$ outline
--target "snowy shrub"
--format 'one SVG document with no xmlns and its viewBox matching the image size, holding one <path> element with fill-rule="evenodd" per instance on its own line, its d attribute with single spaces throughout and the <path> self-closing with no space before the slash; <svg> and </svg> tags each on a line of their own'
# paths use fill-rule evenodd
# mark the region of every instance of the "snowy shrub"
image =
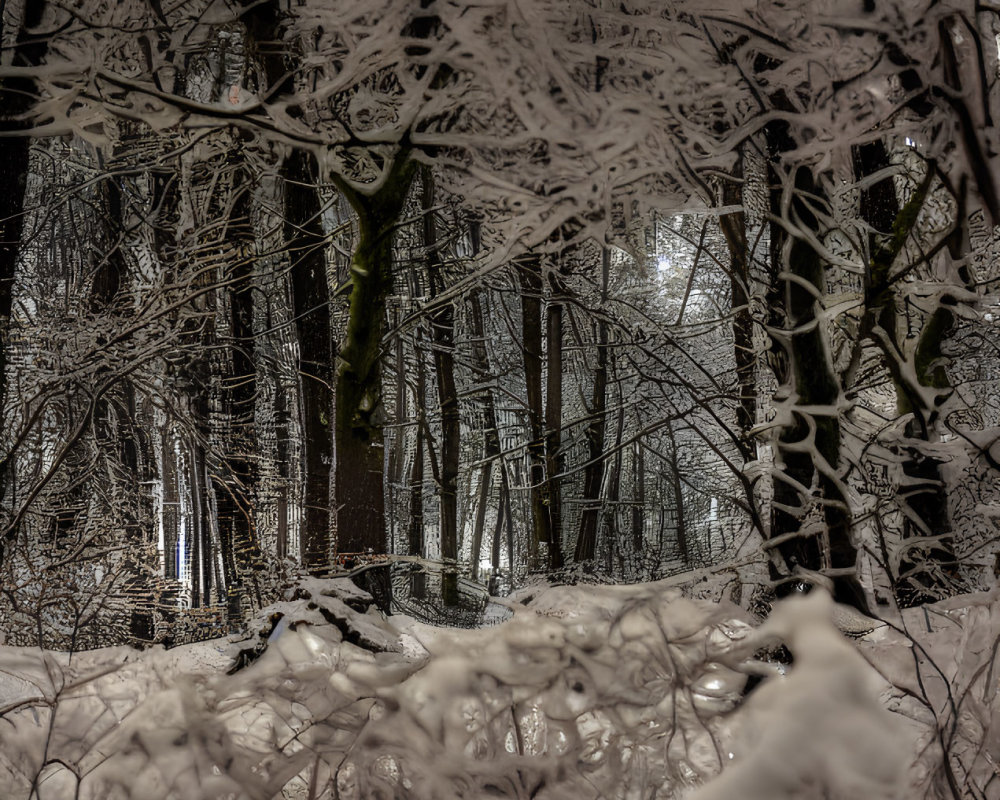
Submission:
<svg viewBox="0 0 1000 800">
<path fill-rule="evenodd" d="M 916 759 L 911 778 L 910 796 L 934 798 L 1000 798 L 1000 745 L 998 687 L 1000 683 L 1000 664 L 997 659 L 1000 644 L 1000 593 L 996 587 L 991 591 L 952 598 L 935 604 L 907 610 L 898 624 L 883 629 L 875 641 L 863 643 L 863 652 L 893 683 L 887 702 L 916 734 Z"/>
<path fill-rule="evenodd" d="M 739 761 L 690 800 L 721 800 L 738 797 L 744 800 L 805 800 L 809 798 L 836 800 L 863 797 L 872 800 L 900 799 L 909 752 L 903 724 L 879 704 L 879 691 L 884 682 L 832 623 L 833 603 L 828 593 L 818 589 L 803 597 L 793 597 L 778 606 L 766 623 L 754 633 L 750 640 L 787 643 L 795 660 L 788 673 L 772 679 L 751 694 L 739 713 L 742 749 Z"/>
<path fill-rule="evenodd" d="M 669 585 L 544 587 L 512 604 L 513 618 L 494 629 L 440 629 L 401 617 L 385 618 L 371 608 L 371 599 L 346 581 L 309 579 L 259 616 L 255 637 L 139 652 L 118 647 L 68 656 L 24 647 L 0 649 L 0 784 L 5 798 L 136 800 L 279 798 L 686 798 L 690 800 L 937 797 L 949 779 L 959 788 L 949 797 L 995 797 L 999 786 L 991 771 L 996 745 L 995 596 L 974 596 L 967 607 L 930 608 L 922 636 L 906 636 L 918 619 L 905 617 L 898 631 L 883 625 L 856 647 L 833 624 L 837 608 L 823 591 L 782 602 L 759 629 L 736 606 L 689 598 Z M 795 658 L 788 668 L 753 659 L 781 641 Z M 743 700 L 747 675 L 770 675 Z"/>
</svg>

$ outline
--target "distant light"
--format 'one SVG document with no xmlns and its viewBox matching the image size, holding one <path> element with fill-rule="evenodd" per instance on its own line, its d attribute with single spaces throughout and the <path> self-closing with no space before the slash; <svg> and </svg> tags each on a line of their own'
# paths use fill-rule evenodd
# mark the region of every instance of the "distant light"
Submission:
<svg viewBox="0 0 1000 800">
<path fill-rule="evenodd" d="M 915 146 L 915 141 L 908 137 L 905 138 L 905 143 L 906 145 L 911 147 Z"/>
<path fill-rule="evenodd" d="M 657 268 L 659 272 L 663 272 L 669 270 L 671 267 L 671 260 L 666 257 L 661 257 L 658 261 Z"/>
</svg>

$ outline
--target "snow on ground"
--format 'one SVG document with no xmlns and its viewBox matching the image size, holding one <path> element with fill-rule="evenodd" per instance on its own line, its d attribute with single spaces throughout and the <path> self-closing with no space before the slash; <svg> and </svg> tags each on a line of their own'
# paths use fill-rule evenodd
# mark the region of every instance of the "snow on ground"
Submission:
<svg viewBox="0 0 1000 800">
<path fill-rule="evenodd" d="M 906 612 L 893 624 L 852 626 L 876 629 L 856 642 L 843 637 L 832 620 L 844 618 L 821 590 L 781 603 L 761 627 L 736 605 L 688 597 L 675 580 L 631 586 L 535 586 L 508 601 L 514 616 L 500 626 L 477 630 L 440 629 L 405 617 L 383 618 L 348 581 L 308 579 L 258 616 L 250 638 L 143 651 L 117 647 L 67 656 L 28 648 L 0 648 L 0 798 L 45 800 L 281 798 L 684 798 L 695 799 L 999 797 L 997 713 L 999 596 L 996 590 Z M 785 642 L 795 659 L 788 669 L 756 659 L 765 647 Z M 770 676 L 747 692 L 749 674 Z"/>
</svg>

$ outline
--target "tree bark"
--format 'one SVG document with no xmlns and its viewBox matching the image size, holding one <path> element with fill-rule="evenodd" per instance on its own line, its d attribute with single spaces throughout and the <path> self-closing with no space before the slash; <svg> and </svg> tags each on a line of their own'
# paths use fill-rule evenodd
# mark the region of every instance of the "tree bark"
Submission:
<svg viewBox="0 0 1000 800">
<path fill-rule="evenodd" d="M 255 511 L 254 426 L 254 403 L 257 392 L 253 327 L 253 300 L 250 268 L 254 242 L 250 226 L 249 183 L 245 175 L 236 172 L 226 198 L 230 213 L 221 241 L 231 245 L 230 258 L 220 270 L 219 304 L 227 318 L 219 322 L 227 328 L 226 357 L 213 360 L 218 381 L 213 417 L 216 430 L 214 446 L 218 449 L 210 471 L 220 529 L 227 525 L 230 553 L 223 557 L 233 560 L 234 584 L 228 588 L 231 594 L 253 592 L 250 602 L 262 600 L 256 578 L 261 562 L 261 554 L 257 538 Z M 203 553 L 207 565 L 213 556 L 208 537 L 210 513 L 206 496 L 204 500 L 202 536 L 207 545 Z M 232 624 L 241 624 L 240 598 L 233 597 L 229 605 Z"/>
<path fill-rule="evenodd" d="M 312 572 L 321 572 L 329 567 L 331 495 L 330 491 L 333 402 L 332 392 L 333 364 L 325 243 L 320 217 L 321 207 L 316 188 L 318 169 L 314 157 L 297 150 L 285 163 L 285 203 L 288 249 L 292 262 L 291 272 L 294 315 L 298 335 L 303 448 L 305 465 L 304 488 L 304 515 L 301 538 L 301 556 L 305 567 Z"/>
<path fill-rule="evenodd" d="M 736 417 L 737 427 L 740 432 L 740 449 L 745 461 L 756 459 L 756 445 L 749 433 L 756 423 L 756 413 L 755 356 L 753 344 L 753 320 L 750 307 L 750 288 L 751 282 L 745 213 L 741 210 L 721 215 L 719 221 L 729 252 L 730 286 L 737 399 Z M 740 185 L 726 180 L 723 187 L 722 201 L 725 206 L 742 204 Z M 741 177 L 742 172 L 738 161 L 735 177 Z"/>
<path fill-rule="evenodd" d="M 6 135 L 0 137 L 0 207 L 0 415 L 7 406 L 7 369 L 8 339 L 16 265 L 20 254 L 24 217 L 24 203 L 31 140 L 28 136 Z M 32 41 L 23 31 L 40 23 L 45 5 L 45 0 L 27 1 L 13 7 L 11 15 L 0 14 L 0 41 L 6 49 L 13 42 L 15 46 L 6 52 L 0 51 L 0 63 L 21 66 L 36 66 L 43 61 L 48 42 L 43 36 Z M 35 89 L 33 78 L 0 78 L 0 133 L 8 134 L 25 129 L 28 124 L 20 117 L 32 106 Z M 0 537 L 0 567 L 5 563 L 6 549 L 17 532 L 8 526 L 9 515 L 4 512 L 1 517 L 3 533 Z M 7 465 L 0 473 L 0 509 L 4 507 L 14 459 L 7 459 Z M 4 26 L 13 18 L 21 27 L 13 32 Z M 9 421 L 2 418 L 0 425 L 8 425 Z"/>
<path fill-rule="evenodd" d="M 607 543 L 606 554 L 607 552 L 606 568 L 609 574 L 613 573 L 614 557 L 620 545 L 619 538 L 619 524 L 618 513 L 621 496 L 621 476 L 623 464 L 623 446 L 625 426 L 625 406 L 622 385 L 615 374 L 615 364 L 612 360 L 610 365 L 616 386 L 617 411 L 613 449 L 614 454 L 606 483 L 606 497 L 603 507 L 604 538 Z"/>
<path fill-rule="evenodd" d="M 430 315 L 431 336 L 442 434 L 439 494 L 439 519 L 442 563 L 442 602 L 447 606 L 458 604 L 458 529 L 457 482 L 460 463 L 460 417 L 454 369 L 454 306 L 449 301 L 434 308 Z M 422 175 L 422 202 L 424 243 L 426 250 L 426 266 L 432 304 L 438 293 L 444 289 L 443 269 L 437 248 L 437 235 L 434 214 L 434 186 L 430 169 L 424 169 Z"/>
<path fill-rule="evenodd" d="M 380 362 L 386 298 L 392 287 L 392 233 L 406 198 L 416 167 L 403 150 L 396 154 L 380 187 L 371 194 L 363 194 L 335 176 L 334 180 L 358 215 L 359 239 L 352 258 L 350 299 L 346 332 L 339 353 L 335 395 L 335 478 L 337 551 L 343 553 L 383 552 L 385 548 L 384 463 L 382 392 Z"/>
<path fill-rule="evenodd" d="M 426 388 L 425 368 L 421 340 L 421 331 L 418 327 L 415 335 L 414 346 L 414 355 L 416 362 L 416 378 L 414 406 L 417 417 L 413 458 L 408 479 L 409 493 L 408 536 L 409 554 L 423 558 L 425 554 L 424 500 L 423 495 L 425 467 L 425 448 L 424 443 Z M 425 590 L 425 573 L 422 569 L 412 573 L 411 590 L 415 596 L 422 597 Z"/>
<path fill-rule="evenodd" d="M 472 550 L 472 576 L 474 580 L 478 578 L 479 564 L 489 499 L 492 486 L 493 463 L 500 457 L 501 449 L 496 411 L 491 387 L 487 384 L 483 390 L 480 402 L 481 421 L 484 439 L 483 448 L 483 465 L 480 478 L 480 487 L 473 533 Z M 477 382 L 487 383 L 493 378 L 488 354 L 481 295 L 485 292 L 476 291 L 471 295 L 470 302 L 473 338 L 472 357 Z M 494 575 L 499 567 L 499 544 L 504 510 L 502 497 L 497 509 L 497 523 L 491 553 L 491 563 Z M 478 254 L 480 247 L 479 221 L 472 221 L 471 226 L 472 251 L 474 256 Z"/>
<path fill-rule="evenodd" d="M 857 551 L 851 541 L 852 514 L 837 473 L 840 460 L 839 383 L 833 369 L 820 311 L 825 281 L 823 256 L 805 239 L 790 236 L 780 224 L 771 223 L 771 257 L 776 276 L 769 303 L 774 316 L 772 330 L 774 365 L 779 386 L 784 386 L 787 421 L 778 431 L 771 533 L 776 554 L 783 562 L 784 570 L 770 562 L 779 596 L 794 588 L 788 577 L 795 567 L 830 572 L 836 599 L 867 612 L 867 601 L 856 574 Z M 783 218 L 822 239 L 818 213 L 827 209 L 826 191 L 809 166 L 792 166 L 792 185 L 784 188 L 777 164 L 782 156 L 795 148 L 785 123 L 770 123 L 765 130 L 771 157 L 771 210 L 776 220 Z M 809 530 L 807 517 L 816 511 L 822 515 L 822 529 Z"/>
<path fill-rule="evenodd" d="M 941 344 L 953 322 L 952 312 L 942 305 L 935 309 L 925 322 L 912 355 L 912 370 L 904 368 L 904 344 L 901 340 L 897 306 L 902 299 L 892 274 L 895 262 L 915 228 L 918 216 L 928 196 L 933 178 L 933 164 L 927 164 L 928 174 L 901 209 L 891 175 L 861 191 L 860 215 L 873 230 L 868 237 L 869 265 L 865 277 L 865 310 L 852 367 L 856 367 L 865 338 L 881 349 L 896 392 L 898 415 L 912 415 L 904 429 L 905 439 L 898 444 L 903 476 L 897 496 L 903 507 L 903 539 L 935 539 L 914 553 L 905 545 L 894 580 L 897 599 L 904 607 L 934 601 L 955 592 L 954 570 L 956 564 L 946 484 L 941 473 L 942 461 L 924 453 L 924 444 L 936 440 L 937 407 L 928 407 L 923 389 L 933 388 L 941 398 L 951 392 L 950 381 L 941 363 Z M 855 167 L 859 180 L 890 166 L 888 151 L 881 139 L 854 149 Z"/>
<path fill-rule="evenodd" d="M 601 314 L 596 324 L 596 360 L 591 401 L 588 411 L 591 419 L 586 429 L 585 435 L 588 447 L 588 461 L 584 471 L 582 500 L 583 504 L 575 554 L 575 561 L 587 561 L 595 558 L 601 508 L 601 490 L 604 477 L 604 467 L 605 463 L 604 446 L 607 406 L 608 360 L 608 324 L 603 315 L 605 310 L 603 306 L 607 299 L 610 263 L 610 251 L 606 246 L 602 253 L 601 289 L 602 303 Z"/>
<path fill-rule="evenodd" d="M 561 540 L 562 520 L 561 486 L 559 476 L 562 471 L 563 458 L 561 450 L 563 365 L 563 316 L 565 288 L 560 276 L 554 270 L 549 274 L 550 296 L 546 311 L 546 348 L 547 352 L 545 414 L 545 447 L 546 475 L 545 494 L 548 509 L 550 537 L 549 552 L 549 567 L 556 570 L 563 565 Z"/>
<path fill-rule="evenodd" d="M 692 564 L 689 547 L 686 524 L 684 499 L 678 455 L 678 449 L 676 435 L 672 425 L 668 420 L 667 425 L 667 432 L 670 443 L 670 463 L 675 515 L 675 537 L 678 550 L 683 566 L 688 566 Z"/>
<path fill-rule="evenodd" d="M 529 542 L 529 563 L 536 568 L 541 566 L 541 546 L 550 544 L 552 540 L 551 520 L 546 497 L 545 448 L 542 378 L 543 349 L 541 315 L 542 280 L 540 258 L 536 255 L 528 255 L 518 260 L 515 266 L 520 285 L 522 320 L 522 349 L 527 398 L 528 436 L 529 490 L 532 524 Z"/>
<path fill-rule="evenodd" d="M 632 535 L 632 548 L 638 564 L 640 563 L 644 548 L 645 510 L 645 479 L 644 450 L 641 440 L 636 440 L 633 444 L 634 501 L 632 511 L 631 529 Z"/>
<path fill-rule="evenodd" d="M 404 423 L 407 414 L 405 344 L 405 337 L 397 334 L 394 345 L 394 386 L 395 394 L 393 416 L 395 431 L 387 458 L 387 481 L 389 489 L 388 501 L 390 505 L 390 524 L 394 532 L 398 531 L 400 523 L 399 493 L 403 483 L 403 475 L 406 452 L 405 448 L 407 439 Z M 399 329 L 399 311 L 394 309 L 392 323 L 393 330 Z"/>
</svg>

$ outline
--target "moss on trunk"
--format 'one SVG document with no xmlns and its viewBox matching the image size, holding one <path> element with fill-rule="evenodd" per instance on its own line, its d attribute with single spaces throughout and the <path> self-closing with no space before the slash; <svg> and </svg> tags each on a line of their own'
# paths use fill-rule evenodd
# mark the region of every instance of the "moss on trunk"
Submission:
<svg viewBox="0 0 1000 800">
<path fill-rule="evenodd" d="M 396 155 L 382 184 L 370 194 L 363 194 L 342 181 L 337 183 L 358 215 L 359 238 L 351 264 L 351 289 L 347 327 L 338 355 L 335 396 L 335 478 L 337 551 L 349 553 L 383 550 L 385 545 L 382 388 L 380 361 L 386 299 L 392 287 L 392 233 L 404 205 L 416 168 L 405 150 Z"/>
</svg>

